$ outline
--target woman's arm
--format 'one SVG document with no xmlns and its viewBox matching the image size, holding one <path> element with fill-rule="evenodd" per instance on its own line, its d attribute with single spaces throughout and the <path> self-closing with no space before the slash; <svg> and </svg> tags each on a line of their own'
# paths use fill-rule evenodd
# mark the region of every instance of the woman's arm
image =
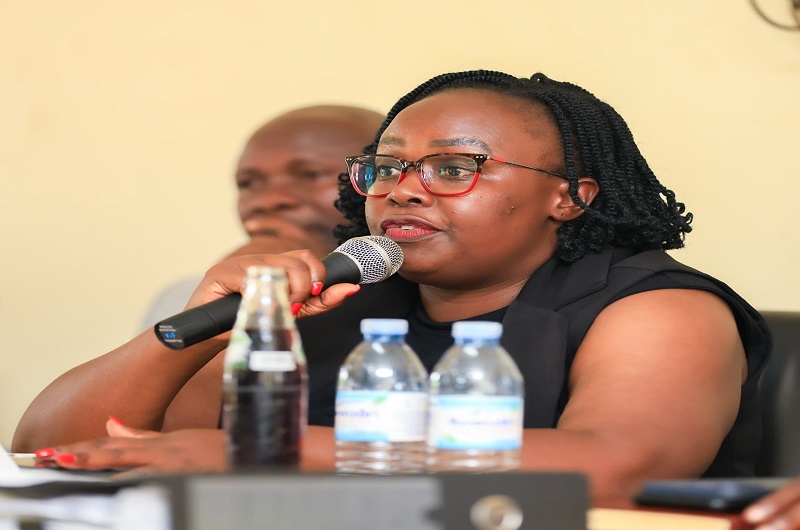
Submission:
<svg viewBox="0 0 800 530">
<path fill-rule="evenodd" d="M 12 446 L 16 451 L 29 451 L 104 436 L 106 419 L 115 416 L 134 427 L 151 430 L 217 427 L 222 357 L 217 355 L 227 345 L 228 333 L 177 352 L 162 345 L 151 330 L 147 330 L 130 342 L 102 356 L 87 362 L 63 374 L 40 393 L 24 414 L 17 428 Z M 358 287 L 351 284 L 336 284 L 317 296 L 309 297 L 314 282 L 325 282 L 325 269 L 321 261 L 309 251 L 301 250 L 278 255 L 247 255 L 228 259 L 210 269 L 186 306 L 194 307 L 241 290 L 247 267 L 253 265 L 270 265 L 283 267 L 288 273 L 291 302 L 305 302 L 299 315 L 309 316 L 337 306 Z M 208 408 L 215 404 L 216 408 L 210 413 Z"/>
<path fill-rule="evenodd" d="M 734 318 L 727 305 L 716 296 L 697 290 L 657 290 L 633 295 L 616 302 L 602 311 L 593 324 L 579 349 L 570 373 L 570 398 L 556 430 L 526 430 L 522 458 L 525 469 L 577 470 L 589 475 L 595 500 L 633 495 L 645 480 L 661 478 L 698 477 L 709 466 L 737 416 L 742 384 L 746 377 L 746 359 Z"/>
<path fill-rule="evenodd" d="M 180 351 L 171 350 L 160 344 L 152 330 L 147 330 L 135 339 L 111 352 L 72 369 L 58 378 L 41 392 L 29 406 L 17 427 L 12 446 L 16 450 L 31 451 L 45 447 L 105 436 L 105 423 L 109 416 L 115 416 L 141 428 L 160 430 L 167 408 L 183 386 L 199 369 L 225 346 L 224 342 L 212 340 Z"/>
</svg>

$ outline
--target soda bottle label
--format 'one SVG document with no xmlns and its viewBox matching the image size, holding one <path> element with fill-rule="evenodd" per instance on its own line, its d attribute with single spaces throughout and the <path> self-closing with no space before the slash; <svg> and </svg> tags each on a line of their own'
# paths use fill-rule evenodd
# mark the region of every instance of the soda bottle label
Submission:
<svg viewBox="0 0 800 530">
<path fill-rule="evenodd" d="M 428 445 L 440 449 L 465 450 L 473 449 L 484 450 L 508 450 L 521 448 L 523 425 L 523 401 L 521 397 L 509 396 L 438 395 L 432 397 L 430 412 L 430 430 L 428 436 Z"/>
<path fill-rule="evenodd" d="M 361 442 L 383 441 L 390 442 L 417 442 L 425 440 L 427 403 L 429 398 L 426 393 L 416 392 L 364 391 L 338 391 L 336 397 L 335 436 L 337 440 Z"/>
<path fill-rule="evenodd" d="M 290 351 L 252 351 L 249 356 L 249 367 L 252 371 L 261 372 L 289 372 L 295 370 L 297 366 L 294 356 Z"/>
</svg>

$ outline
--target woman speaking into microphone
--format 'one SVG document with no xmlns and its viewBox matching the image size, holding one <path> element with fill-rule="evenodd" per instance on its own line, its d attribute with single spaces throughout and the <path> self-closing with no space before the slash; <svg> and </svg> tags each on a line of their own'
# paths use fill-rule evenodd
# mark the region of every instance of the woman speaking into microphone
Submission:
<svg viewBox="0 0 800 530">
<path fill-rule="evenodd" d="M 337 204 L 350 223 L 336 230 L 341 240 L 369 234 L 390 238 L 401 246 L 405 259 L 399 273 L 384 282 L 361 286 L 342 282 L 323 290 L 325 267 L 310 251 L 229 258 L 208 271 L 189 304 L 194 307 L 240 290 L 246 266 L 264 263 L 285 268 L 309 367 L 309 428 L 304 447 L 304 467 L 329 470 L 333 465 L 333 414 L 337 368 L 360 338 L 358 324 L 362 318 L 406 318 L 410 324 L 407 340 L 429 371 L 449 344 L 451 323 L 465 319 L 492 320 L 503 323 L 503 343 L 522 371 L 526 386 L 522 470 L 576 470 L 588 475 L 595 500 L 631 495 L 648 478 L 751 475 L 759 441 L 755 387 L 769 349 L 768 329 L 758 313 L 723 282 L 676 262 L 665 250 L 679 249 L 691 227 L 692 215 L 653 174 L 625 122 L 612 107 L 580 87 L 539 74 L 521 78 L 491 70 L 443 74 L 425 82 L 397 101 L 366 152 L 348 157 Z M 162 345 L 150 331 L 108 354 L 64 374 L 38 397 L 20 424 L 29 435 L 15 440 L 15 450 L 40 450 L 39 455 L 70 468 L 129 467 L 145 473 L 225 468 L 220 419 L 221 356 L 228 336 L 221 335 L 176 353 Z"/>
</svg>

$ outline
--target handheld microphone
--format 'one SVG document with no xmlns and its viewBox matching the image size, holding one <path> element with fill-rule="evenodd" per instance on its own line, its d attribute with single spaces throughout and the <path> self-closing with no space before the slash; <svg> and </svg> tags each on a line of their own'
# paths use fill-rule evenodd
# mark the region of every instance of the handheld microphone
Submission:
<svg viewBox="0 0 800 530">
<path fill-rule="evenodd" d="M 362 284 L 375 283 L 385 280 L 395 273 L 403 263 L 403 254 L 399 245 L 393 240 L 380 236 L 363 236 L 349 239 L 321 260 L 325 267 L 326 273 L 325 287 L 339 283 L 358 283 Z M 156 324 L 154 329 L 157 337 L 164 345 L 172 349 L 179 350 L 208 339 L 232 329 L 241 300 L 241 293 L 232 293 L 219 299 L 188 310 L 168 318 Z"/>
</svg>

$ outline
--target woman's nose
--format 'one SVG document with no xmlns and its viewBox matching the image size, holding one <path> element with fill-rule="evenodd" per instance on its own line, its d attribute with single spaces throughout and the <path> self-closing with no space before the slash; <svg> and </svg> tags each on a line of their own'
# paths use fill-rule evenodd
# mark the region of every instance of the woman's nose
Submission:
<svg viewBox="0 0 800 530">
<path fill-rule="evenodd" d="M 433 202 L 433 197 L 422 184 L 421 176 L 414 166 L 410 166 L 398 181 L 388 196 L 389 199 L 399 204 L 408 203 L 419 203 L 421 204 Z"/>
</svg>

